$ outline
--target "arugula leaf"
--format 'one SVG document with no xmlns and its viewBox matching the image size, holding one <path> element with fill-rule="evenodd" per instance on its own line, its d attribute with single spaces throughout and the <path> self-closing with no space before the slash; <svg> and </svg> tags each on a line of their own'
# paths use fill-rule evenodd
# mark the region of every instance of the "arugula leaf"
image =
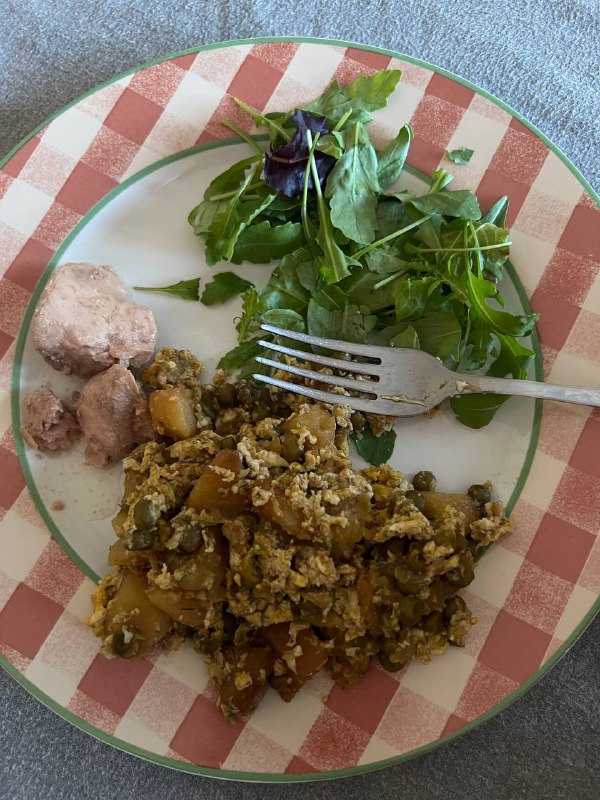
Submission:
<svg viewBox="0 0 600 800">
<path fill-rule="evenodd" d="M 405 163 L 409 148 L 410 143 L 413 137 L 413 129 L 409 124 L 405 124 L 400 130 L 396 137 L 390 142 L 384 151 L 377 153 L 377 159 L 378 163 L 377 172 L 378 181 L 381 188 L 385 188 L 393 183 L 399 178 Z"/>
<path fill-rule="evenodd" d="M 491 331 L 487 325 L 481 320 L 477 318 L 471 324 L 470 334 L 468 340 L 468 344 L 471 348 L 468 356 L 468 360 L 464 368 L 468 371 L 480 369 L 485 366 L 492 351 L 494 343 L 494 339 Z"/>
<path fill-rule="evenodd" d="M 259 355 L 263 348 L 259 344 L 260 337 L 255 337 L 239 344 L 226 353 L 219 361 L 217 365 L 218 369 L 228 370 L 239 369 L 249 362 L 253 360 L 256 355 Z M 256 364 L 257 369 L 259 364 Z M 253 370 L 258 372 L 258 369 Z"/>
<path fill-rule="evenodd" d="M 462 336 L 461 325 L 453 312 L 447 312 L 430 311 L 426 313 L 422 318 L 413 320 L 412 326 L 418 337 L 421 349 L 443 361 L 450 359 L 458 360 L 458 352 Z"/>
<path fill-rule="evenodd" d="M 283 308 L 268 310 L 261 315 L 261 321 L 273 326 L 283 328 L 287 330 L 296 331 L 302 333 L 306 331 L 306 327 L 304 319 L 298 312 Z"/>
<path fill-rule="evenodd" d="M 266 309 L 274 309 L 281 308 L 299 312 L 305 312 L 310 298 L 310 290 L 304 287 L 300 274 L 300 267 L 306 264 L 312 269 L 312 257 L 306 249 L 300 249 L 285 256 L 273 272 L 265 288 L 261 294 L 261 304 Z"/>
<path fill-rule="evenodd" d="M 310 260 L 299 263 L 297 267 L 297 274 L 300 285 L 310 293 L 314 292 L 316 289 L 316 285 L 320 278 L 318 267 L 313 261 Z"/>
<path fill-rule="evenodd" d="M 468 267 L 465 271 L 467 278 L 467 288 L 472 305 L 480 319 L 486 323 L 494 333 L 507 335 L 513 337 L 520 337 L 528 335 L 533 330 L 535 323 L 539 318 L 539 314 L 521 315 L 514 315 L 507 312 L 492 308 L 487 302 L 488 298 L 496 296 L 497 292 L 494 284 L 475 275 Z"/>
<path fill-rule="evenodd" d="M 402 348 L 420 349 L 420 341 L 416 330 L 411 324 L 407 324 L 404 330 L 398 333 L 390 339 L 389 345 L 393 347 Z"/>
<path fill-rule="evenodd" d="M 402 323 L 389 326 L 378 332 L 375 340 L 375 344 L 382 346 L 398 347 L 403 348 L 420 349 L 419 339 L 416 331 L 410 323 Z"/>
<path fill-rule="evenodd" d="M 239 187 L 246 175 L 247 170 L 258 162 L 260 157 L 257 155 L 253 155 L 234 164 L 211 181 L 204 194 L 204 199 L 208 201 L 215 201 L 228 198 L 221 198 L 220 195 L 231 193 L 232 196 Z"/>
<path fill-rule="evenodd" d="M 498 410 L 509 398 L 508 396 L 503 396 L 485 393 L 480 394 L 458 395 L 450 399 L 450 405 L 457 418 L 461 423 L 470 428 L 479 429 L 488 425 L 492 420 Z"/>
<path fill-rule="evenodd" d="M 498 264 L 504 263 L 509 254 L 509 245 L 510 235 L 508 230 L 491 223 L 484 223 L 475 227 L 475 230 L 479 246 L 482 247 L 487 247 L 491 245 L 499 245 L 503 244 L 506 246 L 488 250 L 485 255 L 486 261 Z"/>
<path fill-rule="evenodd" d="M 307 110 L 323 115 L 332 122 L 337 122 L 350 112 L 346 119 L 349 125 L 358 122 L 366 123 L 372 119 L 371 111 L 384 107 L 401 77 L 401 72 L 397 70 L 382 70 L 370 76 L 362 75 L 349 84 L 341 86 L 337 81 L 333 81 L 321 97 L 306 106 Z"/>
<path fill-rule="evenodd" d="M 258 193 L 258 199 L 241 202 L 241 191 L 228 202 L 226 209 L 215 216 L 209 231 L 205 238 L 205 254 L 207 263 L 210 267 L 222 260 L 231 261 L 234 249 L 239 236 L 246 226 L 265 208 L 275 199 L 276 195 L 264 190 Z"/>
<path fill-rule="evenodd" d="M 252 286 L 250 282 L 241 278 L 233 272 L 223 272 L 217 274 L 211 282 L 206 285 L 200 299 L 203 304 L 209 306 L 221 304 L 243 292 Z"/>
<path fill-rule="evenodd" d="M 508 198 L 504 196 L 498 200 L 481 219 L 481 223 L 492 223 L 500 227 L 504 227 L 509 203 Z"/>
<path fill-rule="evenodd" d="M 498 395 L 490 393 L 461 395 L 451 398 L 450 405 L 460 422 L 470 427 L 478 429 L 488 424 L 493 418 L 498 409 L 509 399 L 509 395 Z M 516 378 L 523 379 L 527 377 L 527 371 L 535 356 L 533 352 L 519 343 L 513 338 L 500 335 L 498 339 L 500 344 L 500 353 L 486 374 L 498 377 L 504 377 L 508 374 L 512 374 Z"/>
<path fill-rule="evenodd" d="M 442 250 L 442 233 L 443 219 L 440 214 L 434 214 L 423 222 L 416 231 L 415 235 L 417 239 L 421 241 L 434 251 L 438 250 Z"/>
<path fill-rule="evenodd" d="M 342 134 L 337 131 L 332 132 L 321 136 L 315 147 L 315 150 L 331 156 L 337 160 L 343 155 L 345 149 L 344 138 Z"/>
<path fill-rule="evenodd" d="M 488 374 L 497 377 L 504 377 L 509 374 L 518 379 L 523 379 L 527 378 L 528 370 L 535 356 L 534 352 L 522 345 L 515 338 L 499 335 L 497 337 L 500 344 L 500 353 L 488 371 Z"/>
<path fill-rule="evenodd" d="M 282 257 L 298 249 L 305 242 L 301 223 L 288 222 L 273 227 L 269 221 L 264 220 L 243 229 L 236 241 L 230 263 L 239 264 L 244 261 L 263 264 Z"/>
<path fill-rule="evenodd" d="M 225 211 L 228 206 L 227 200 L 217 201 L 206 201 L 204 200 L 189 213 L 188 217 L 188 221 L 194 230 L 195 235 L 203 235 L 209 232 L 216 216 Z"/>
<path fill-rule="evenodd" d="M 384 433 L 379 436 L 375 436 L 372 432 L 369 427 L 365 427 L 361 432 L 356 431 L 351 434 L 351 437 L 354 442 L 358 452 L 367 462 L 375 466 L 378 466 L 389 461 L 394 449 L 396 439 L 396 435 L 395 431 L 391 430 Z"/>
<path fill-rule="evenodd" d="M 445 150 L 445 154 L 447 158 L 451 161 L 456 164 L 464 165 L 469 163 L 474 153 L 474 150 L 464 147 L 452 150 Z"/>
<path fill-rule="evenodd" d="M 392 195 L 382 195 L 376 209 L 377 227 L 379 235 L 383 237 L 387 236 L 400 229 L 405 227 L 414 221 L 414 213 L 411 207 L 400 202 Z"/>
<path fill-rule="evenodd" d="M 327 181 L 325 196 L 329 199 L 331 222 L 337 228 L 349 239 L 360 244 L 373 242 L 377 225 L 376 210 L 379 186 L 377 178 L 377 158 L 375 150 L 367 137 L 361 136 L 361 126 L 357 124 L 346 138 L 347 150 L 335 164 Z"/>
<path fill-rule="evenodd" d="M 428 194 L 434 194 L 439 192 L 455 179 L 455 178 L 442 167 L 433 170 L 431 182 Z"/>
<path fill-rule="evenodd" d="M 262 308 L 260 293 L 251 285 L 242 296 L 242 314 L 236 323 L 236 329 L 238 332 L 238 342 L 242 343 L 248 338 L 249 334 L 254 332 L 259 328 L 258 315 Z"/>
<path fill-rule="evenodd" d="M 372 272 L 367 267 L 361 267 L 353 270 L 352 275 L 343 281 L 342 287 L 356 304 L 368 307 L 371 313 L 377 313 L 383 310 L 394 306 L 393 285 L 389 283 L 380 288 L 375 288 L 381 281 L 381 276 Z"/>
<path fill-rule="evenodd" d="M 139 291 L 156 292 L 174 295 L 186 300 L 198 301 L 200 278 L 183 280 L 172 285 L 161 287 L 150 287 L 134 286 L 133 288 Z"/>
<path fill-rule="evenodd" d="M 421 278 L 408 278 L 394 282 L 393 287 L 393 293 L 397 321 L 416 319 L 424 314 L 431 293 L 440 286 L 440 280 L 435 277 L 430 276 Z"/>
<path fill-rule="evenodd" d="M 251 186 L 255 188 L 264 187 L 264 182 L 259 180 L 257 184 L 251 184 L 251 177 L 246 174 L 251 167 L 255 167 L 259 159 L 259 155 L 254 155 L 238 162 L 215 178 L 209 185 L 204 194 L 204 200 L 189 213 L 188 222 L 193 228 L 196 235 L 210 234 L 216 219 L 227 213 L 228 209 L 236 204 L 245 190 Z"/>
<path fill-rule="evenodd" d="M 381 276 L 399 272 L 405 270 L 414 269 L 418 262 L 405 260 L 398 255 L 398 252 L 385 245 L 381 245 L 380 247 L 367 253 L 365 257 L 369 270 Z"/>
<path fill-rule="evenodd" d="M 457 190 L 455 191 L 441 191 L 419 197 L 400 194 L 396 195 L 402 202 L 408 202 L 424 214 L 440 214 L 446 216 L 459 217 L 470 220 L 480 220 L 481 212 L 475 195 L 470 190 Z"/>
<path fill-rule="evenodd" d="M 374 327 L 375 317 L 363 314 L 359 306 L 355 304 L 336 286 L 329 286 L 315 293 L 309 301 L 307 315 L 307 329 L 310 334 L 317 336 L 341 339 L 349 342 L 366 343 L 369 331 Z"/>
</svg>

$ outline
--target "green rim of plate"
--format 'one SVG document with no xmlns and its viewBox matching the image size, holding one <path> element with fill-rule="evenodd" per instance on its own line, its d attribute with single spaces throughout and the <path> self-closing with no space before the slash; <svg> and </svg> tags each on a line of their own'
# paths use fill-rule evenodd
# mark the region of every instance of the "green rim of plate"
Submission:
<svg viewBox="0 0 600 800">
<path fill-rule="evenodd" d="M 402 763 L 432 751 L 472 730 L 502 711 L 537 683 L 573 645 L 589 625 L 600 609 L 600 596 L 561 647 L 526 681 L 497 704 L 461 728 L 441 738 L 406 753 L 370 764 L 319 773 L 291 774 L 252 773 L 204 767 L 159 755 L 117 738 L 86 722 L 48 696 L 32 683 L 1 654 L 0 665 L 37 699 L 61 717 L 87 733 L 104 742 L 143 759 L 185 772 L 223 779 L 253 782 L 286 783 L 315 781 L 360 775 Z M 307 43 L 358 49 L 397 58 L 445 76 L 471 89 L 508 113 L 534 132 L 570 171 L 600 207 L 600 197 L 580 172 L 560 149 L 522 115 L 486 90 L 446 70 L 419 59 L 387 49 L 374 47 L 354 42 L 312 37 L 287 36 L 283 37 L 261 37 L 224 41 L 168 54 L 125 71 L 83 93 L 41 123 L 0 161 L 0 168 L 33 137 L 55 119 L 87 97 L 123 78 L 147 68 L 182 56 L 235 46 L 269 43 Z M 68 545 L 65 551 L 88 576 L 88 568 Z M 515 503 L 525 479 L 523 470 L 509 503 Z M 14 421 L 19 418 L 18 395 L 13 391 L 12 411 Z M 88 221 L 109 200 L 105 196 L 85 217 Z M 18 357 L 22 355 L 24 337 L 20 335 L 15 356 L 15 378 Z M 60 251 L 65 249 L 77 227 L 65 240 L 49 264 L 54 263 Z M 537 403 L 533 426 L 538 428 L 541 417 L 541 404 Z M 522 301 L 520 284 L 511 268 L 510 275 Z M 37 286 L 28 308 L 28 314 L 39 294 Z M 182 157 L 197 151 L 198 147 L 175 155 Z M 535 335 L 532 341 L 537 354 L 539 343 Z M 142 171 L 131 178 L 138 179 L 147 173 Z M 532 459 L 531 443 L 526 457 Z M 19 456 L 22 467 L 25 460 L 20 452 Z M 536 358 L 536 378 L 539 364 Z"/>
</svg>

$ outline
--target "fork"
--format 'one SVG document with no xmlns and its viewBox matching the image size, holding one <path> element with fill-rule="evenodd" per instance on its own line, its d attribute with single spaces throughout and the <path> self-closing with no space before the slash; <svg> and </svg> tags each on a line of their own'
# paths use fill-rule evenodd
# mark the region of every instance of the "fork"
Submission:
<svg viewBox="0 0 600 800">
<path fill-rule="evenodd" d="M 303 351 L 260 339 L 259 344 L 269 350 L 346 373 L 358 373 L 361 377 L 348 377 L 311 370 L 263 357 L 255 357 L 256 362 L 287 373 L 342 389 L 362 393 L 362 397 L 322 390 L 257 373 L 253 375 L 254 379 L 328 404 L 346 405 L 359 411 L 399 417 L 410 417 L 426 413 L 451 396 L 488 392 L 504 395 L 518 395 L 600 407 L 600 389 L 563 386 L 533 381 L 461 374 L 450 371 L 436 358 L 420 350 L 357 344 L 326 338 L 322 338 L 263 324 L 263 331 L 323 349 L 358 357 L 371 359 L 370 364 Z"/>
</svg>

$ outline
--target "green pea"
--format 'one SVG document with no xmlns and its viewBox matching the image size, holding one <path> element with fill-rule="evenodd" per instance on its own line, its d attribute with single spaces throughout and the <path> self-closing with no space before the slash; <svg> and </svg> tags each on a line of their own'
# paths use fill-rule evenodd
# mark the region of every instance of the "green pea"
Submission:
<svg viewBox="0 0 600 800">
<path fill-rule="evenodd" d="M 271 414 L 271 410 L 269 406 L 264 402 L 258 402 L 255 406 L 252 412 L 252 418 L 253 422 L 258 422 L 266 418 Z"/>
<path fill-rule="evenodd" d="M 350 417 L 350 421 L 352 425 L 354 430 L 359 431 L 363 430 L 366 424 L 366 420 L 365 415 L 358 411 L 354 411 Z"/>
<path fill-rule="evenodd" d="M 422 512 L 425 506 L 425 499 L 420 491 L 410 490 L 406 492 L 405 497 L 410 500 L 417 509 Z"/>
<path fill-rule="evenodd" d="M 203 385 L 202 388 L 200 402 L 203 411 L 210 419 L 215 418 L 220 410 L 220 406 L 214 386 L 210 385 Z"/>
<path fill-rule="evenodd" d="M 160 515 L 160 511 L 152 501 L 148 498 L 142 498 L 135 503 L 133 514 L 133 518 L 136 528 L 141 531 L 153 528 L 155 526 Z"/>
<path fill-rule="evenodd" d="M 178 549 L 186 553 L 193 553 L 199 549 L 202 539 L 200 530 L 198 528 L 190 527 L 184 530 L 179 540 Z"/>
<path fill-rule="evenodd" d="M 479 484 L 472 484 L 468 490 L 468 494 L 474 501 L 480 505 L 484 505 L 491 501 L 491 494 L 490 490 L 487 486 Z"/>
<path fill-rule="evenodd" d="M 420 624 L 423 630 L 429 633 L 436 634 L 440 634 L 444 628 L 444 621 L 443 614 L 439 611 L 435 611 L 423 617 Z"/>
<path fill-rule="evenodd" d="M 223 408 L 230 408 L 234 406 L 237 400 L 235 386 L 230 383 L 225 383 L 220 385 L 217 391 L 217 395 L 219 403 Z"/>
<path fill-rule="evenodd" d="M 411 595 L 417 593 L 423 586 L 423 580 L 420 576 L 403 566 L 398 566 L 394 571 L 394 573 L 399 591 L 404 594 Z"/>
<path fill-rule="evenodd" d="M 475 578 L 473 567 L 465 562 L 461 562 L 461 564 L 455 569 L 449 571 L 446 575 L 448 582 L 459 588 L 463 588 L 469 585 Z"/>
<path fill-rule="evenodd" d="M 398 615 L 400 620 L 405 626 L 410 627 L 414 626 L 421 618 L 424 614 L 425 610 L 425 605 L 418 597 L 412 596 L 404 596 L 398 599 Z"/>
<path fill-rule="evenodd" d="M 392 672 L 397 672 L 401 670 L 404 666 L 406 662 L 404 661 L 393 661 L 382 651 L 378 653 L 378 657 L 382 667 L 387 671 Z"/>
<path fill-rule="evenodd" d="M 239 430 L 240 424 L 240 420 L 235 416 L 231 416 L 223 414 L 218 417 L 215 423 L 215 431 L 222 436 L 232 436 Z"/>
<path fill-rule="evenodd" d="M 127 545 L 127 549 L 135 551 L 144 551 L 152 548 L 155 542 L 156 534 L 156 530 L 136 530 L 131 535 L 129 539 L 129 544 Z"/>
<path fill-rule="evenodd" d="M 238 383 L 236 388 L 237 398 L 240 405 L 247 410 L 251 410 L 255 403 L 258 397 L 258 387 L 250 381 L 246 380 L 243 380 Z"/>
<path fill-rule="evenodd" d="M 443 612 L 445 619 L 449 621 L 455 614 L 465 612 L 467 608 L 466 603 L 461 596 L 456 595 L 447 601 Z"/>
<path fill-rule="evenodd" d="M 415 474 L 412 481 L 414 489 L 419 492 L 428 491 L 434 491 L 437 484 L 437 480 L 434 474 L 430 471 L 426 470 L 422 470 Z"/>
<path fill-rule="evenodd" d="M 133 630 L 129 628 L 123 627 L 117 630 L 113 635 L 112 642 L 112 650 L 115 655 L 123 658 L 130 659 L 136 656 L 139 651 L 140 643 Z"/>
</svg>

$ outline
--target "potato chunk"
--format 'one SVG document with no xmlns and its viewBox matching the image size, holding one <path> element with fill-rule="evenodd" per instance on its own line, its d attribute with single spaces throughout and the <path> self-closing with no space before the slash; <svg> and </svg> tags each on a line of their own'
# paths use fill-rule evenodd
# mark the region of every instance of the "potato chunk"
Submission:
<svg viewBox="0 0 600 800">
<path fill-rule="evenodd" d="M 320 641 L 310 629 L 303 628 L 294 632 L 294 627 L 288 623 L 282 623 L 265 628 L 262 632 L 262 636 L 265 642 L 270 645 L 278 657 L 279 675 L 277 668 L 271 683 L 284 701 L 289 702 L 306 682 L 321 670 L 328 658 L 329 650 L 326 644 Z"/>
<path fill-rule="evenodd" d="M 304 451 L 323 448 L 333 443 L 336 429 L 335 420 L 331 413 L 321 406 L 317 405 L 311 405 L 289 416 L 283 427 L 285 432 L 284 441 L 286 451 L 288 456 L 293 456 L 288 460 L 297 460 L 297 452 L 293 453 L 295 436 L 299 444 L 298 450 L 303 447 Z"/>
<path fill-rule="evenodd" d="M 208 510 L 217 510 L 231 516 L 235 516 L 248 510 L 250 506 L 248 496 L 240 491 L 239 478 L 242 466 L 241 455 L 235 450 L 221 450 L 203 472 L 196 482 L 187 500 L 187 506 L 197 511 Z"/>
<path fill-rule="evenodd" d="M 197 427 L 193 398 L 190 390 L 183 387 L 169 387 L 151 393 L 149 401 L 149 408 L 154 428 L 161 434 L 177 440 L 189 438 L 196 433 Z"/>
<path fill-rule="evenodd" d="M 210 610 L 211 603 L 204 599 L 197 593 L 172 590 L 165 590 L 154 587 L 148 591 L 148 599 L 151 604 L 175 621 L 196 628 L 202 627 Z"/>
<path fill-rule="evenodd" d="M 95 633 L 104 639 L 103 649 L 113 655 L 128 658 L 142 655 L 167 634 L 172 626 L 170 618 L 150 602 L 147 593 L 147 582 L 145 574 L 123 570 L 117 570 L 103 580 L 94 596 L 94 613 L 88 622 L 94 629 Z"/>
<path fill-rule="evenodd" d="M 425 491 L 421 493 L 424 499 L 424 504 L 422 512 L 428 519 L 440 519 L 445 509 L 449 506 L 455 510 L 464 513 L 467 524 L 478 519 L 478 507 L 474 500 L 466 494 Z"/>
<path fill-rule="evenodd" d="M 223 600 L 225 596 L 225 585 L 227 565 L 227 551 L 225 539 L 216 525 L 203 529 L 201 535 L 202 543 L 198 550 L 190 554 L 174 552 L 168 556 L 166 561 L 168 568 L 179 588 L 187 591 L 204 592 L 206 597 L 213 602 Z"/>
<path fill-rule="evenodd" d="M 222 670 L 216 678 L 219 690 L 219 705 L 226 717 L 234 717 L 238 714 L 247 714 L 255 708 L 257 700 L 260 694 L 267 686 L 267 680 L 272 670 L 274 662 L 274 653 L 269 647 L 238 647 L 223 651 L 223 657 Z"/>
</svg>

